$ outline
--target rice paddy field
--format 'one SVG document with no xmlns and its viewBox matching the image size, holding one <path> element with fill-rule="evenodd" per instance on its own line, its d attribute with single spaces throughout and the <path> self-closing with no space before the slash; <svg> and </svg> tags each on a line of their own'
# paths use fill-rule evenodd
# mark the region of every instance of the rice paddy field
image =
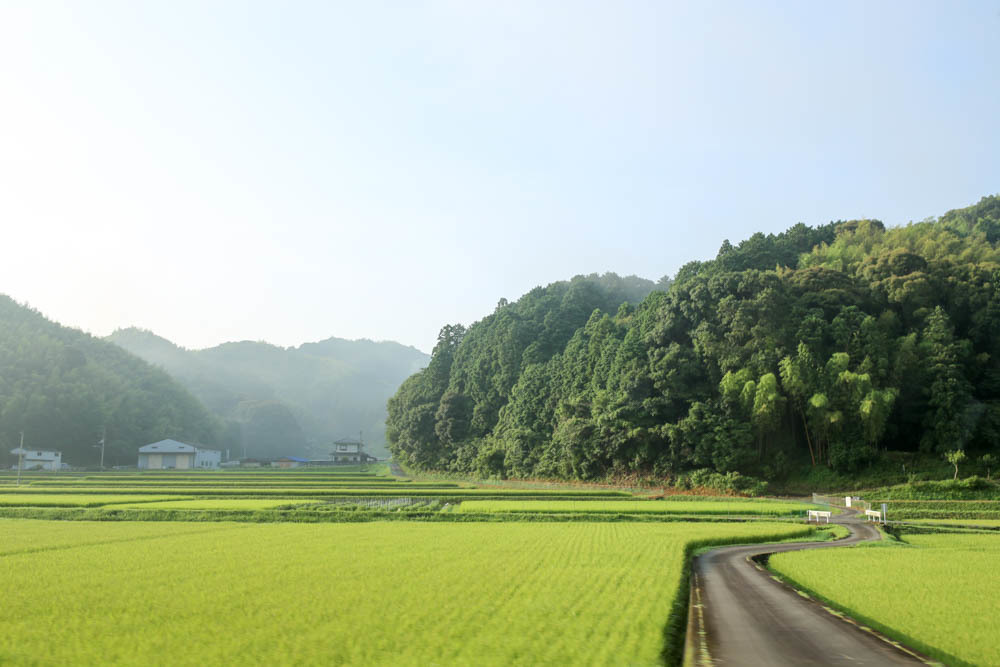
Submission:
<svg viewBox="0 0 1000 667">
<path fill-rule="evenodd" d="M 887 501 L 888 509 L 888 516 L 893 520 L 901 521 L 935 519 L 979 519 L 1000 520 L 1000 501 L 984 500 L 903 500 L 901 501 Z"/>
<path fill-rule="evenodd" d="M 855 618 L 949 665 L 1000 665 L 1000 591 L 995 578 L 1000 559 L 1000 534 L 906 534 L 904 544 L 887 542 L 842 549 L 806 551 L 776 554 L 768 561 L 771 569 L 798 587 L 823 599 Z"/>
<path fill-rule="evenodd" d="M 30 581 L 28 586 L 7 586 L 0 609 L 0 664 L 150 664 L 154 665 L 275 664 L 477 665 L 538 664 L 678 664 L 685 626 L 690 555 L 699 546 L 823 537 L 802 522 L 811 504 L 788 500 L 685 496 L 654 499 L 615 489 L 558 485 L 510 487 L 392 477 L 383 466 L 365 469 L 190 471 L 27 474 L 19 487 L 10 473 L 0 473 L 0 575 L 3 581 Z M 955 507 L 924 504 L 911 509 L 955 515 Z M 993 505 L 962 504 L 963 512 L 991 513 Z"/>
<path fill-rule="evenodd" d="M 917 519 L 910 522 L 915 524 L 969 526 L 977 526 L 993 528 L 1000 528 L 1000 519 L 935 519 Z"/>
<path fill-rule="evenodd" d="M 462 501 L 456 511 L 464 513 L 495 513 L 499 512 L 548 513 L 609 513 L 613 514 L 646 513 L 763 516 L 804 516 L 806 511 L 816 507 L 810 504 L 764 500 L 747 500 L 741 501 L 709 499 L 700 500 L 686 499 L 682 501 L 666 500 L 594 500 L 590 501 L 508 500 L 483 501 L 475 500 Z"/>
<path fill-rule="evenodd" d="M 806 534 L 811 529 L 801 524 L 756 522 L 738 523 L 386 523 L 301 525 L 292 523 L 93 523 L 0 519 L 0 575 L 3 581 L 23 580 L 29 572 L 35 585 L 6 587 L 0 619 L 0 664 L 369 664 L 392 665 L 467 664 L 658 664 L 676 648 L 670 639 L 683 631 L 681 611 L 687 595 L 686 561 L 696 545 L 772 540 Z"/>
<path fill-rule="evenodd" d="M 295 504 L 302 504 L 303 500 L 257 499 L 207 499 L 176 499 L 147 502 L 116 502 L 106 506 L 115 509 L 180 509 L 203 510 L 256 510 L 295 506 Z"/>
<path fill-rule="evenodd" d="M 24 493 L 0 493 L 0 507 L 97 507 L 117 503 L 147 503 L 182 499 L 177 496 L 155 495 L 132 495 L 127 493 L 85 494 L 66 493 L 68 494 Z"/>
</svg>

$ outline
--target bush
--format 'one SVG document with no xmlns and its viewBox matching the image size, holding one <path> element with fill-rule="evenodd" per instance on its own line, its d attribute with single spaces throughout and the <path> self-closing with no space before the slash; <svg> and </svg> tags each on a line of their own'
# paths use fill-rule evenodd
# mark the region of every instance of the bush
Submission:
<svg viewBox="0 0 1000 667">
<path fill-rule="evenodd" d="M 719 473 L 706 468 L 693 471 L 686 475 L 679 477 L 675 484 L 676 488 L 687 490 L 700 487 L 727 494 L 740 494 L 752 496 L 760 496 L 766 494 L 768 486 L 768 482 L 749 476 L 745 476 L 738 472 Z"/>
</svg>

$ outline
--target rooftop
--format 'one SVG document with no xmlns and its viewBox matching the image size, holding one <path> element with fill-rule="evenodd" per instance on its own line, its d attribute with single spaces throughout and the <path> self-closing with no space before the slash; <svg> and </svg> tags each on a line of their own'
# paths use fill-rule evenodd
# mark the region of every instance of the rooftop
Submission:
<svg viewBox="0 0 1000 667">
<path fill-rule="evenodd" d="M 171 439 L 166 439 L 149 444 L 139 448 L 139 453 L 192 453 L 198 451 L 207 451 L 218 452 L 220 451 L 201 446 L 188 444 Z"/>
</svg>

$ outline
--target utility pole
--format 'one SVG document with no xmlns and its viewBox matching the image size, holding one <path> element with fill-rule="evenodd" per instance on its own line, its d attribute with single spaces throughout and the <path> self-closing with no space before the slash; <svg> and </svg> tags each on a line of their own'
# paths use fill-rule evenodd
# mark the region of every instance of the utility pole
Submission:
<svg viewBox="0 0 1000 667">
<path fill-rule="evenodd" d="M 24 433 L 22 430 L 20 433 L 20 445 L 18 450 L 19 454 L 18 461 L 18 467 L 17 486 L 19 487 L 21 479 L 21 473 L 23 465 L 24 446 Z"/>
<path fill-rule="evenodd" d="M 104 458 L 106 435 L 106 425 L 102 429 L 102 436 L 96 445 L 94 445 L 95 448 L 99 447 L 101 451 L 100 467 L 103 472 L 104 468 Z"/>
</svg>

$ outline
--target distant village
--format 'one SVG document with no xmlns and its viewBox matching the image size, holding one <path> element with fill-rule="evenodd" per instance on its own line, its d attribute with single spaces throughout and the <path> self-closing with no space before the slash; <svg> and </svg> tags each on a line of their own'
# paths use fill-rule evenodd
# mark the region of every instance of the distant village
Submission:
<svg viewBox="0 0 1000 667">
<path fill-rule="evenodd" d="M 360 439 L 346 438 L 334 442 L 328 459 L 310 459 L 294 456 L 285 456 L 277 458 L 228 458 L 228 452 L 210 448 L 195 444 L 190 444 L 171 439 L 166 439 L 139 447 L 137 454 L 137 469 L 142 470 L 211 470 L 223 468 L 294 468 L 306 466 L 317 466 L 355 465 L 376 462 L 377 458 L 365 452 L 363 443 Z M 61 471 L 76 467 L 62 460 L 62 454 L 58 451 L 29 449 L 18 447 L 10 452 L 19 459 L 10 469 Z"/>
</svg>

